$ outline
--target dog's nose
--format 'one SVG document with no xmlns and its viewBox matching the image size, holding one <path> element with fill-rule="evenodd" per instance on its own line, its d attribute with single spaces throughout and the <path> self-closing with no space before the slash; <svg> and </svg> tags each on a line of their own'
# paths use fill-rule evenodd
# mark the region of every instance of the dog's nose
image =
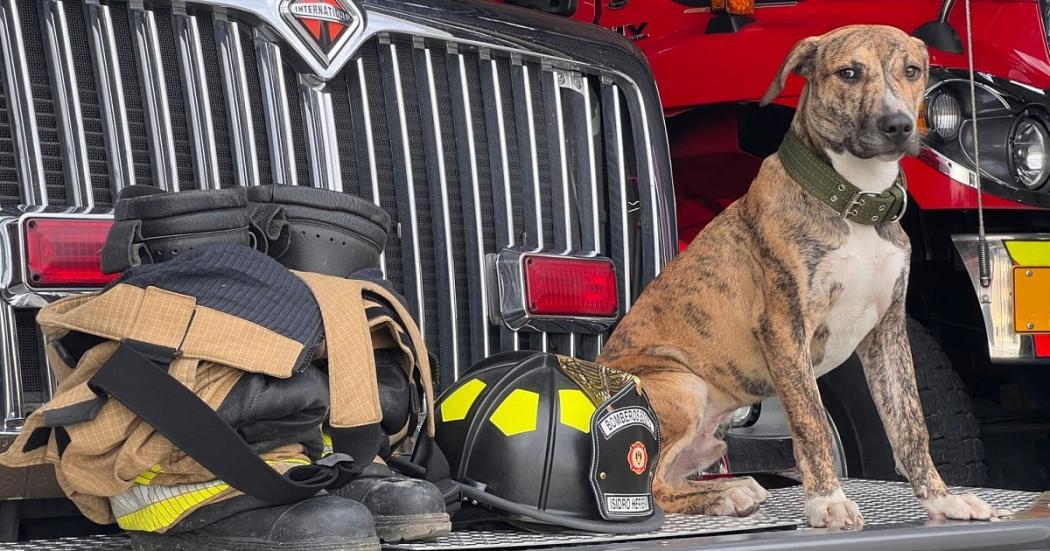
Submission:
<svg viewBox="0 0 1050 551">
<path fill-rule="evenodd" d="M 897 112 L 892 114 L 884 116 L 878 120 L 878 124 L 879 130 L 888 138 L 895 143 L 900 143 L 905 141 L 911 136 L 913 129 L 913 123 L 911 117 L 901 112 Z"/>
</svg>

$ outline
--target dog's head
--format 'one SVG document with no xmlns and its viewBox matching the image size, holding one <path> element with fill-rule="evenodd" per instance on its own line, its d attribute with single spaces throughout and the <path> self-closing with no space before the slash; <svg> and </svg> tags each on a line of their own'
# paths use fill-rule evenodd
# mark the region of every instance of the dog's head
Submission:
<svg viewBox="0 0 1050 551">
<path fill-rule="evenodd" d="M 781 91 L 790 73 L 795 72 L 808 80 L 796 113 L 796 128 L 803 132 L 815 148 L 826 149 L 839 153 L 847 152 L 862 159 L 875 158 L 894 161 L 905 154 L 918 154 L 919 137 L 916 127 L 916 118 L 928 77 L 928 57 L 925 44 L 900 30 L 889 26 L 854 25 L 839 28 L 821 36 L 803 39 L 793 47 L 778 75 L 762 99 L 763 105 L 772 101 Z"/>
</svg>

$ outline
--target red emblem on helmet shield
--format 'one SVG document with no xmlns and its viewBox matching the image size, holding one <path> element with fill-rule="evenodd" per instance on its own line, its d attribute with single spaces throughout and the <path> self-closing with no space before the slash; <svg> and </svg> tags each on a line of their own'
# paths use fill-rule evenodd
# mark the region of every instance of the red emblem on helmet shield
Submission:
<svg viewBox="0 0 1050 551">
<path fill-rule="evenodd" d="M 339 49 L 360 24 L 360 13 L 348 0 L 289 0 L 284 6 L 284 12 L 289 22 L 325 61 L 331 61 Z"/>
<path fill-rule="evenodd" d="M 648 463 L 648 454 L 645 446 L 641 441 L 636 441 L 629 447 L 627 459 L 630 470 L 639 476 L 646 471 Z"/>
</svg>

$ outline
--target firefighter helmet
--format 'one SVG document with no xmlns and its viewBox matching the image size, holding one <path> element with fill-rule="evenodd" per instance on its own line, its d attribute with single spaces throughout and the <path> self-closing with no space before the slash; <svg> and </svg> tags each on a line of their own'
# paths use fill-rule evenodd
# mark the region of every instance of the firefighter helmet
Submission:
<svg viewBox="0 0 1050 551">
<path fill-rule="evenodd" d="M 496 355 L 476 364 L 445 392 L 436 406 L 437 422 L 436 442 L 448 459 L 452 477 L 460 483 L 465 500 L 498 512 L 501 517 L 516 521 L 537 521 L 573 529 L 634 534 L 659 528 L 665 518 L 652 499 L 652 482 L 660 452 L 659 425 L 638 379 L 621 371 L 564 356 L 534 352 L 511 352 Z"/>
</svg>

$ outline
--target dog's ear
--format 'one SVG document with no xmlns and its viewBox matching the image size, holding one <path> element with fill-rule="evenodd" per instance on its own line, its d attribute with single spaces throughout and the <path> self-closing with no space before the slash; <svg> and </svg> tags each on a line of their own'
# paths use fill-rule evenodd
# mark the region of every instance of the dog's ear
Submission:
<svg viewBox="0 0 1050 551">
<path fill-rule="evenodd" d="M 819 37 L 808 37 L 798 42 L 792 49 L 785 60 L 778 74 L 760 101 L 760 105 L 766 105 L 772 102 L 781 92 L 790 74 L 794 72 L 808 78 L 813 68 Z"/>
</svg>

